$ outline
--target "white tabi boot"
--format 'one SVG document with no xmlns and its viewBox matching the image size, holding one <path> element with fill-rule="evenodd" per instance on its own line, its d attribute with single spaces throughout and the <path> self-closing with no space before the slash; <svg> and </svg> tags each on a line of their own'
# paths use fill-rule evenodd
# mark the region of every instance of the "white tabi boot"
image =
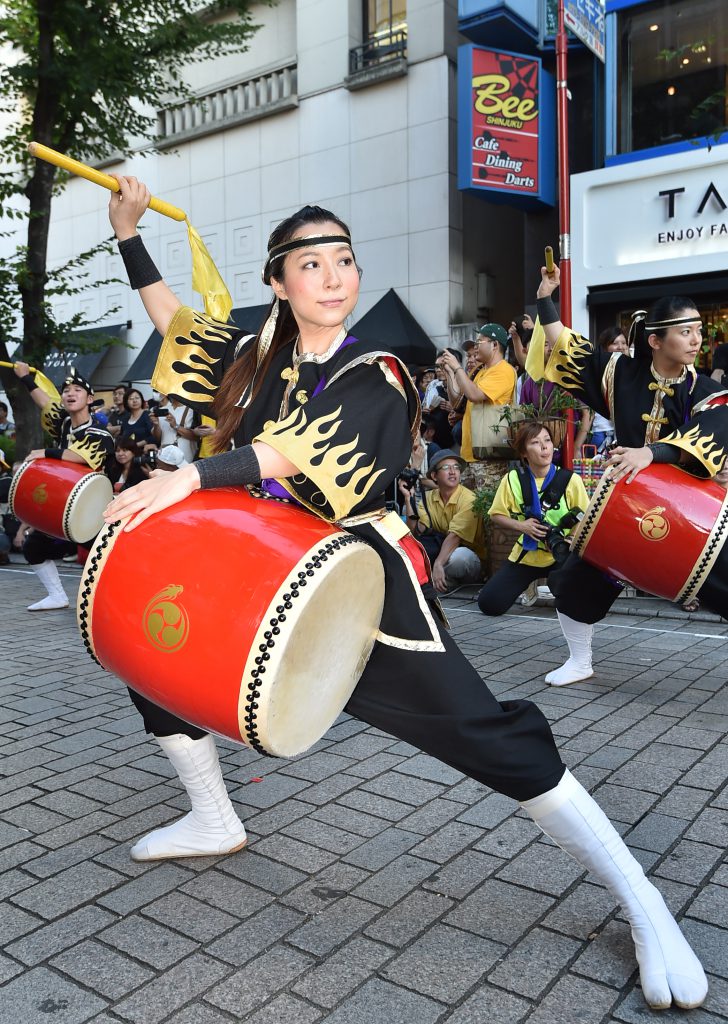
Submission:
<svg viewBox="0 0 728 1024">
<path fill-rule="evenodd" d="M 55 563 L 51 560 L 47 560 L 42 563 L 32 566 L 38 577 L 45 587 L 48 593 L 46 597 L 28 606 L 28 611 L 39 611 L 64 609 L 69 607 L 69 601 L 62 584 Z"/>
<path fill-rule="evenodd" d="M 592 644 L 593 626 L 573 619 L 560 612 L 557 612 L 562 631 L 569 647 L 570 657 L 561 667 L 550 672 L 545 677 L 545 683 L 554 686 L 563 686 L 586 679 L 594 675 L 592 664 Z"/>
<path fill-rule="evenodd" d="M 195 741 L 182 733 L 169 736 L 155 737 L 173 765 L 191 800 L 192 810 L 185 817 L 170 825 L 156 830 L 139 840 L 131 849 L 131 858 L 136 861 L 143 861 L 226 854 L 242 849 L 247 843 L 245 828 L 233 808 L 223 780 L 214 739 L 209 734 Z"/>
<path fill-rule="evenodd" d="M 693 1008 L 701 1005 L 707 995 L 708 985 L 702 966 L 667 908 L 659 891 L 647 880 L 642 869 L 599 806 L 567 770 L 557 786 L 541 796 L 522 802 L 522 806 L 546 835 L 599 879 L 619 903 L 630 925 L 640 972 L 641 985 L 646 1002 L 654 1009 L 665 1009 L 673 1003 L 682 1008 Z"/>
</svg>

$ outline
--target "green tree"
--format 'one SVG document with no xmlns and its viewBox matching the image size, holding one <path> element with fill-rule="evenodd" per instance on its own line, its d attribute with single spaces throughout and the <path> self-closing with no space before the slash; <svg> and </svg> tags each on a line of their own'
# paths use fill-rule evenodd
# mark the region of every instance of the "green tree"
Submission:
<svg viewBox="0 0 728 1024">
<path fill-rule="evenodd" d="M 140 138 L 154 142 L 157 110 L 190 95 L 183 78 L 184 66 L 247 48 L 255 29 L 249 9 L 253 0 L 227 0 L 203 4 L 196 0 L 8 0 L 0 7 L 0 42 L 12 55 L 0 70 L 0 108 L 13 121 L 5 140 L 5 152 L 13 157 L 13 167 L 0 172 L 0 215 L 8 219 L 27 218 L 27 241 L 0 268 L 0 360 L 8 360 L 17 317 L 21 314 L 24 359 L 41 367 L 52 348 L 67 344 L 69 331 L 82 326 L 78 317 L 66 324 L 56 323 L 51 309 L 52 294 L 71 293 L 84 283 L 83 265 L 97 250 L 79 255 L 68 267 L 48 276 L 47 247 L 53 194 L 63 185 L 64 177 L 53 165 L 27 157 L 26 148 L 31 139 L 91 163 L 114 152 L 128 156 Z M 42 445 L 37 411 L 11 370 L 0 369 L 0 378 L 12 404 L 19 437 L 18 454 Z"/>
</svg>

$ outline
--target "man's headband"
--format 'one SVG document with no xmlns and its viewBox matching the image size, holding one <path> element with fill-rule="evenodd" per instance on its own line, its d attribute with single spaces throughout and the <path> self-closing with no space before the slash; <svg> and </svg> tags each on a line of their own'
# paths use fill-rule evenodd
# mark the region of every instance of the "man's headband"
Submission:
<svg viewBox="0 0 728 1024">
<path fill-rule="evenodd" d="M 75 385 L 87 391 L 90 396 L 94 394 L 94 390 L 92 386 L 78 371 L 75 366 L 72 366 L 68 374 L 63 381 L 62 390 L 68 386 Z"/>
<path fill-rule="evenodd" d="M 266 261 L 262 271 L 262 279 L 265 284 L 270 284 L 271 276 L 271 263 L 297 250 L 313 246 L 341 244 L 351 247 L 351 238 L 344 234 L 327 234 L 325 235 L 310 235 L 285 242 L 271 248 L 268 253 Z"/>
</svg>

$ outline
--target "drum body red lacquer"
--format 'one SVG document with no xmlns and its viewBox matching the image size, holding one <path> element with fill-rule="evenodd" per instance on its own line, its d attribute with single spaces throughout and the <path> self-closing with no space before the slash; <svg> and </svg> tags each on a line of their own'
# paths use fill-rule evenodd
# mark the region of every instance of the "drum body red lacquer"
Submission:
<svg viewBox="0 0 728 1024">
<path fill-rule="evenodd" d="M 614 577 L 647 592 L 672 601 L 684 601 L 696 595 L 711 569 L 728 535 L 728 494 L 724 488 L 710 480 L 700 480 L 672 465 L 653 465 L 639 472 L 630 484 L 623 480 L 614 485 L 608 472 L 602 479 L 584 517 L 574 532 L 573 550 L 586 561 Z"/>
<path fill-rule="evenodd" d="M 92 470 L 87 465 L 60 459 L 40 458 L 24 462 L 12 480 L 8 498 L 10 509 L 19 520 L 50 536 L 82 544 L 92 539 L 103 526 L 103 511 L 113 497 L 113 490 L 109 479 L 103 474 Z"/>
<path fill-rule="evenodd" d="M 126 533 L 117 525 L 105 528 L 92 548 L 79 591 L 78 622 L 90 654 L 136 691 L 192 724 L 277 756 L 293 756 L 316 742 L 335 720 L 354 690 L 375 640 L 384 599 L 384 575 L 380 558 L 364 541 L 285 502 L 252 496 L 242 489 L 225 488 L 198 492 Z"/>
</svg>

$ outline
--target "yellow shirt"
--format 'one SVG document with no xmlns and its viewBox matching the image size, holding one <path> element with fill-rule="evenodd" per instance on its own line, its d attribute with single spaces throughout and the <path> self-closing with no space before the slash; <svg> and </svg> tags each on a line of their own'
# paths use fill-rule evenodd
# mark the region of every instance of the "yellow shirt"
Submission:
<svg viewBox="0 0 728 1024">
<path fill-rule="evenodd" d="M 515 370 L 504 358 L 492 367 L 484 367 L 476 373 L 473 381 L 486 397 L 487 401 L 495 405 L 505 405 L 514 403 L 517 375 Z M 469 462 L 475 461 L 472 448 L 472 435 L 471 424 L 472 402 L 467 400 L 462 426 L 461 457 Z"/>
<path fill-rule="evenodd" d="M 475 498 L 474 492 L 462 485 L 458 485 L 445 505 L 438 489 L 426 491 L 427 512 L 422 501 L 417 505 L 420 522 L 439 532 L 456 534 L 464 546 L 475 552 L 483 562 L 486 557 L 484 521 L 471 511 Z"/>
<path fill-rule="evenodd" d="M 523 517 L 522 509 L 512 490 L 509 472 L 502 478 L 489 511 L 490 516 L 499 515 L 514 519 Z M 523 553 L 522 543 L 523 535 L 521 534 L 510 553 L 509 560 L 514 562 L 519 561 L 523 564 L 537 567 L 553 565 L 554 558 L 540 541 L 537 549 Z M 577 474 L 573 474 L 565 490 L 565 499 L 569 508 L 585 510 L 590 502 L 582 480 Z M 536 487 L 540 491 L 545 478 L 536 478 Z"/>
</svg>

